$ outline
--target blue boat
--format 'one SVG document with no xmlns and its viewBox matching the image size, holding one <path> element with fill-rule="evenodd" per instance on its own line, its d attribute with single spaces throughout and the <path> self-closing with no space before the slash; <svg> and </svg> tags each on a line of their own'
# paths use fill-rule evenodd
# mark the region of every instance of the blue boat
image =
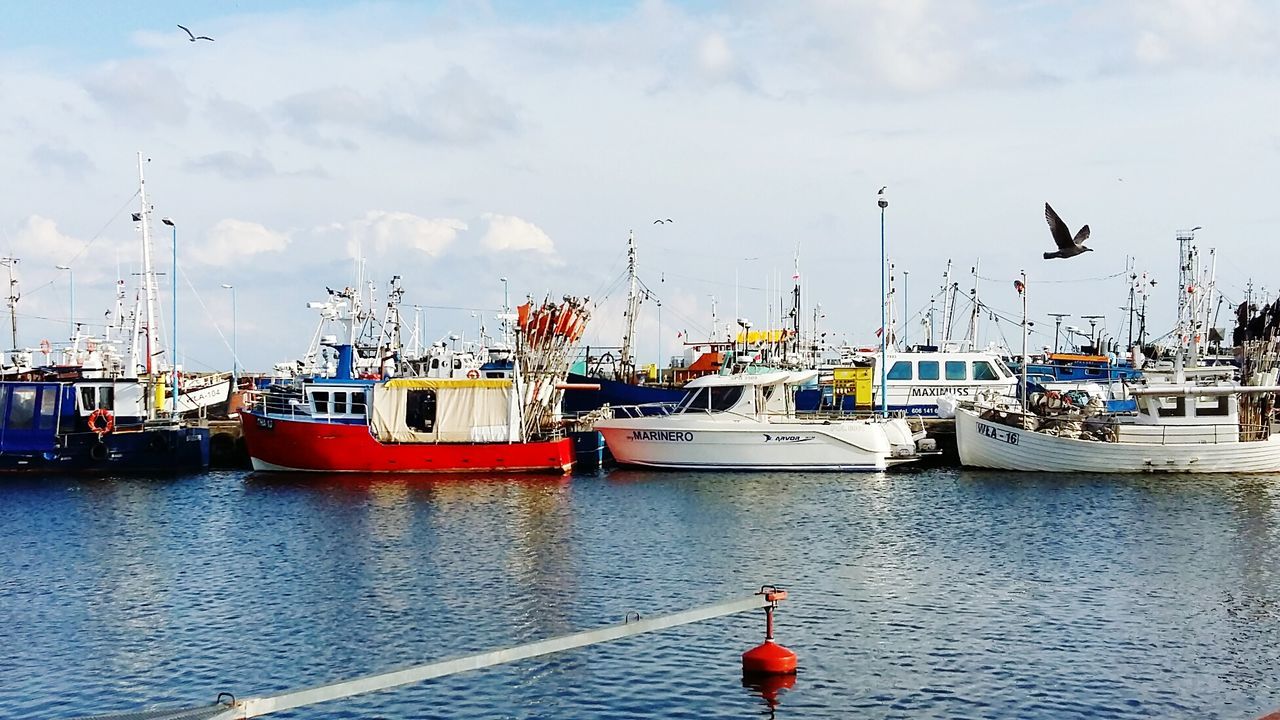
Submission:
<svg viewBox="0 0 1280 720">
<path fill-rule="evenodd" d="M 686 393 L 683 389 L 649 385 L 632 384 L 615 380 L 570 372 L 567 377 L 568 385 L 599 385 L 599 390 L 569 387 L 563 394 L 563 411 L 568 415 L 589 412 L 607 404 L 613 407 L 622 405 L 633 406 L 654 406 L 667 403 L 677 403 L 685 397 Z"/>
<path fill-rule="evenodd" d="M 71 380 L 8 380 L 0 382 L 0 472 L 90 472 L 111 473 L 197 470 L 209 465 L 210 435 L 208 428 L 184 427 L 170 421 L 147 421 L 145 412 L 138 412 L 144 384 L 136 380 L 79 379 Z"/>
</svg>

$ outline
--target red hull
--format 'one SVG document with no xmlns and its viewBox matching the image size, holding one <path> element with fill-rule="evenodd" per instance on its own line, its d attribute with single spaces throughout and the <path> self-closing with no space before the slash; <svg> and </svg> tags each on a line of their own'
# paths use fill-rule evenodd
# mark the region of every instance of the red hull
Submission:
<svg viewBox="0 0 1280 720">
<path fill-rule="evenodd" d="M 383 444 L 372 438 L 366 425 L 334 424 L 266 417 L 242 411 L 241 417 L 244 439 L 255 470 L 338 472 L 476 472 L 497 471 L 520 472 L 567 472 L 573 465 L 573 446 L 569 438 L 543 442 L 497 443 Z"/>
</svg>

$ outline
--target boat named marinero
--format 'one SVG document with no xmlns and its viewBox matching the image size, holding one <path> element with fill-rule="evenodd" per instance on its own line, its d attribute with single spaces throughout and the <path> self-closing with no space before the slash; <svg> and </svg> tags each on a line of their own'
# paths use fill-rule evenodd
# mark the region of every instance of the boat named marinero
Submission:
<svg viewBox="0 0 1280 720">
<path fill-rule="evenodd" d="M 1240 407 L 1241 396 L 1263 397 L 1268 407 L 1270 394 L 1280 390 L 1273 386 L 1171 384 L 1131 389 L 1129 393 L 1138 400 L 1137 416 L 1042 417 L 994 408 L 960 407 L 956 413 L 957 448 L 963 466 L 1024 471 L 1116 473 L 1154 472 L 1169 473 L 1267 473 L 1280 471 L 1280 435 L 1272 435 L 1269 414 L 1248 413 L 1256 422 L 1243 422 Z"/>
<path fill-rule="evenodd" d="M 916 442 L 923 437 L 900 418 L 836 419 L 796 416 L 793 387 L 814 380 L 817 371 L 704 376 L 687 383 L 685 399 L 657 415 L 651 407 L 614 407 L 615 417 L 595 423 L 616 460 L 621 464 L 670 468 L 747 470 L 807 470 L 876 471 L 919 459 Z"/>
</svg>

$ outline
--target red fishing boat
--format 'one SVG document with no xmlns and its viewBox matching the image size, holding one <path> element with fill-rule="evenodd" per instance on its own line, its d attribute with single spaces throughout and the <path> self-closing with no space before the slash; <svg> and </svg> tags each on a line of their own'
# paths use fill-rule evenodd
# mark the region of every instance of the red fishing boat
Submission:
<svg viewBox="0 0 1280 720">
<path fill-rule="evenodd" d="M 433 377 L 357 378 L 352 371 L 353 345 L 334 345 L 340 358 L 334 378 L 308 378 L 291 387 L 259 393 L 253 404 L 241 412 L 244 439 L 255 471 L 374 472 L 567 472 L 573 465 L 573 444 L 561 431 L 559 407 L 572 346 L 582 335 L 588 315 L 581 302 L 567 298 L 564 302 L 520 307 L 515 350 L 492 354 L 489 363 Z M 440 363 L 419 363 L 427 368 Z"/>
</svg>

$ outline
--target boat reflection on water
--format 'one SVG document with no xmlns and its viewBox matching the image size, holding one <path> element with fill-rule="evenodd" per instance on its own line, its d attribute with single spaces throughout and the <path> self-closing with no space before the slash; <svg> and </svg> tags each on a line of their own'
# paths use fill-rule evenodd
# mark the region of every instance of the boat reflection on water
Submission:
<svg viewBox="0 0 1280 720">
<path fill-rule="evenodd" d="M 375 491 L 402 488 L 409 490 L 432 490 L 454 497 L 472 496 L 478 499 L 492 497 L 496 488 L 544 488 L 566 486 L 571 482 L 571 475 L 515 473 L 401 473 L 393 472 L 371 473 L 349 472 L 310 472 L 306 473 L 255 471 L 245 477 L 245 484 L 258 487 L 365 490 Z"/>
<path fill-rule="evenodd" d="M 750 691 L 752 695 L 758 696 L 763 699 L 770 712 L 770 718 L 774 718 L 774 712 L 781 703 L 780 697 L 784 692 L 793 688 L 797 679 L 796 674 L 786 675 L 742 677 L 742 686 Z"/>
<path fill-rule="evenodd" d="M 438 610 L 444 615 L 471 619 L 474 629 L 485 629 L 489 622 L 497 623 L 494 607 L 502 607 L 511 643 L 526 642 L 576 630 L 571 603 L 546 603 L 546 598 L 572 593 L 581 570 L 576 564 L 579 547 L 572 541 L 571 476 L 511 473 L 280 473 L 252 472 L 243 480 L 249 493 L 272 494 L 290 504 L 302 505 L 325 516 L 324 533 L 344 536 L 343 550 L 351 565 L 373 571 L 365 581 L 381 607 L 405 613 L 422 602 L 421 588 L 430 584 L 428 578 L 453 577 L 445 585 L 431 585 Z M 459 578 L 452 569 L 457 561 L 453 538 L 466 538 L 485 551 L 488 561 L 475 579 Z"/>
</svg>

